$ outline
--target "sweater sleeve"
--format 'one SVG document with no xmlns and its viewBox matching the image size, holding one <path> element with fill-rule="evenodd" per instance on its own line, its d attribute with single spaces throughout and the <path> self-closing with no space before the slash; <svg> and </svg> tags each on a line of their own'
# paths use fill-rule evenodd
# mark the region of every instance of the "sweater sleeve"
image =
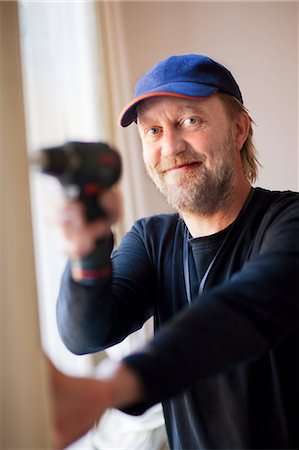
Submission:
<svg viewBox="0 0 299 450">
<path fill-rule="evenodd" d="M 113 255 L 112 260 L 113 276 L 109 275 L 98 282 L 93 286 L 84 286 L 72 280 L 70 263 L 68 263 L 62 278 L 61 286 L 57 304 L 57 322 L 60 335 L 67 348 L 75 354 L 82 354 L 100 351 L 121 341 L 131 333 L 141 328 L 143 324 L 152 314 L 152 300 L 154 296 L 155 283 L 153 283 L 154 271 L 146 250 L 142 237 L 141 227 L 136 223 L 123 239 L 119 248 Z M 110 254 L 106 254 L 106 259 L 110 258 Z"/>
<path fill-rule="evenodd" d="M 296 201 L 291 201 L 283 208 L 277 208 L 260 228 L 260 234 L 256 241 L 256 248 L 253 256 L 230 279 L 215 287 L 208 289 L 188 308 L 182 311 L 158 331 L 150 343 L 141 351 L 127 357 L 123 360 L 130 368 L 138 373 L 146 389 L 148 402 L 129 412 L 140 413 L 143 408 L 173 396 L 202 378 L 228 370 L 239 364 L 246 363 L 256 360 L 279 344 L 281 340 L 295 331 L 298 319 L 299 237 L 299 205 L 297 196 Z"/>
</svg>

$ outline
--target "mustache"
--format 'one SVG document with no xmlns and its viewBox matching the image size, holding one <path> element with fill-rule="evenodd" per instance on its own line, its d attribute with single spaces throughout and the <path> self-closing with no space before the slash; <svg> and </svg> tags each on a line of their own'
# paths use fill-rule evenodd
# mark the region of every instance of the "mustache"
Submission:
<svg viewBox="0 0 299 450">
<path fill-rule="evenodd" d="M 161 173 L 181 166 L 199 163 L 199 165 L 203 163 L 205 159 L 204 156 L 199 157 L 198 154 L 196 157 L 189 155 L 191 156 L 179 156 L 171 157 L 173 156 L 168 156 L 161 158 L 159 163 L 155 166 L 155 169 Z"/>
</svg>

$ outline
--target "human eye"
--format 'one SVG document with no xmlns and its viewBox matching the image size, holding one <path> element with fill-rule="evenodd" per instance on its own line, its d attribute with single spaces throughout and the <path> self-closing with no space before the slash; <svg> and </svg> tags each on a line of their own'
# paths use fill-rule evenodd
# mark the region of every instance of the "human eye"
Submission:
<svg viewBox="0 0 299 450">
<path fill-rule="evenodd" d="M 200 122 L 198 117 L 194 116 L 190 116 L 190 117 L 185 118 L 182 123 L 182 125 L 186 127 L 191 126 L 193 126 L 199 124 L 199 122 Z"/>
<path fill-rule="evenodd" d="M 161 131 L 159 127 L 151 127 L 147 129 L 146 128 L 145 133 L 146 135 L 151 137 L 155 137 L 158 136 Z"/>
</svg>

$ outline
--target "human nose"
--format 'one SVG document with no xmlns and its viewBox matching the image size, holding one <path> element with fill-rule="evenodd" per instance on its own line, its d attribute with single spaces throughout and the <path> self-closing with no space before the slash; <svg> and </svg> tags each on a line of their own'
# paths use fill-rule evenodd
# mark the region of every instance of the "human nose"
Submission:
<svg viewBox="0 0 299 450">
<path fill-rule="evenodd" d="M 185 151 L 186 143 L 180 134 L 174 129 L 169 129 L 165 130 L 164 128 L 161 150 L 161 154 L 164 156 L 175 156 L 184 151 Z"/>
</svg>

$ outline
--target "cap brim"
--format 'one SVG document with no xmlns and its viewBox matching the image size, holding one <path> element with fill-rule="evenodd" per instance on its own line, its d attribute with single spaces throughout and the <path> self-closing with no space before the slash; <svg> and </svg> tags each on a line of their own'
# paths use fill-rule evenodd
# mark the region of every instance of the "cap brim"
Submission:
<svg viewBox="0 0 299 450">
<path fill-rule="evenodd" d="M 217 87 L 205 85 L 201 85 L 194 83 L 188 83 L 188 94 L 181 92 L 177 91 L 177 92 L 169 90 L 168 91 L 164 90 L 152 92 L 142 95 L 137 97 L 126 106 L 122 111 L 119 116 L 119 120 L 118 121 L 120 126 L 125 127 L 129 126 L 132 122 L 136 121 L 137 115 L 137 107 L 140 102 L 146 99 L 153 97 L 161 96 L 165 96 L 189 99 L 194 100 L 202 98 L 208 97 L 213 94 L 219 90 Z"/>
</svg>

